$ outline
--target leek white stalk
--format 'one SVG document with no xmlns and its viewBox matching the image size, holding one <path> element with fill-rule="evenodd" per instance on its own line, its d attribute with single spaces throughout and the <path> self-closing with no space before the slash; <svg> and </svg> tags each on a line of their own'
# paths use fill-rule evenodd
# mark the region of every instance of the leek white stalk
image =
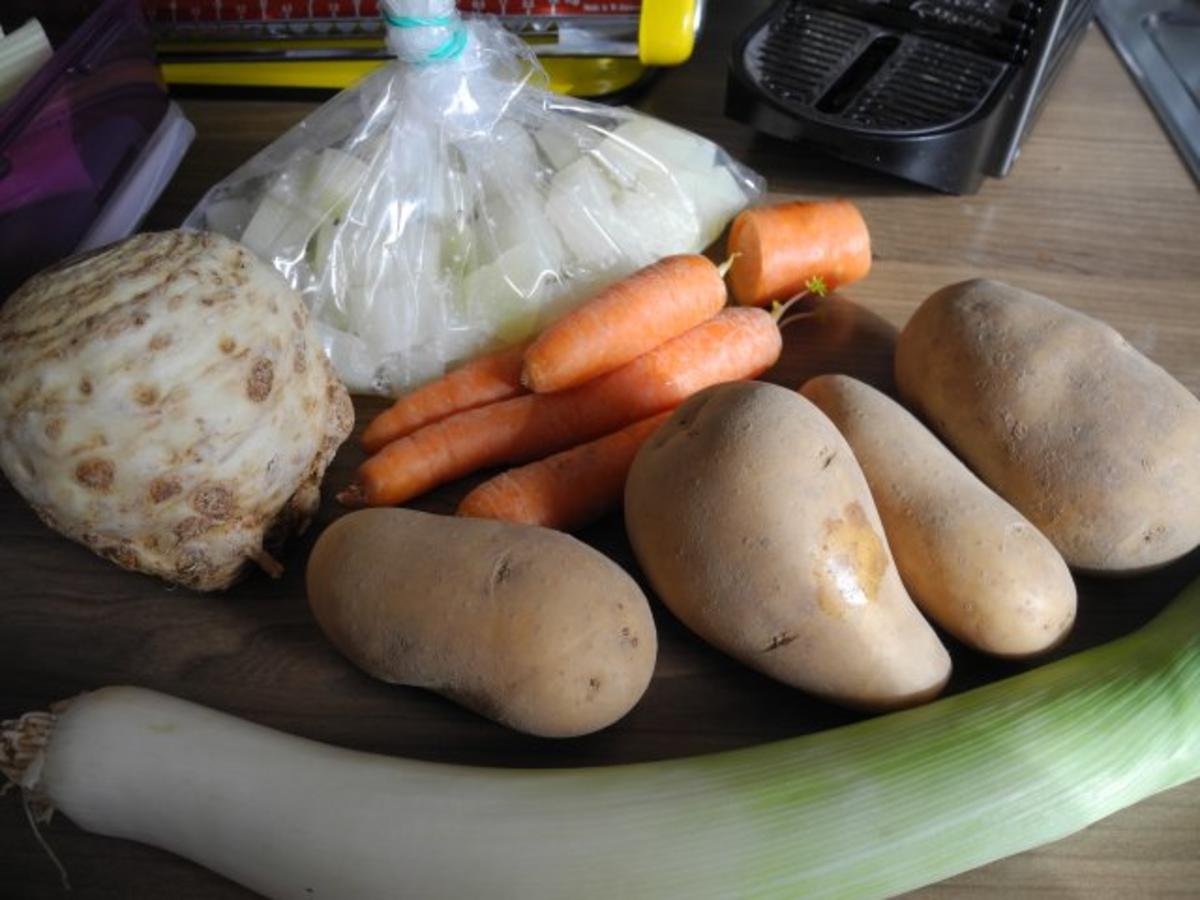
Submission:
<svg viewBox="0 0 1200 900">
<path fill-rule="evenodd" d="M 283 734 L 144 689 L 110 688 L 78 697 L 53 717 L 40 713 L 6 725 L 0 765 L 37 802 L 54 805 L 84 829 L 143 841 L 179 853 L 270 897 L 394 898 L 399 897 L 873 897 L 900 892 L 1069 834 L 1129 804 L 1200 775 L 1200 581 L 1151 624 L 1129 637 L 968 693 L 832 731 L 705 757 L 588 770 L 492 770 L 393 759 L 333 748 Z"/>
</svg>

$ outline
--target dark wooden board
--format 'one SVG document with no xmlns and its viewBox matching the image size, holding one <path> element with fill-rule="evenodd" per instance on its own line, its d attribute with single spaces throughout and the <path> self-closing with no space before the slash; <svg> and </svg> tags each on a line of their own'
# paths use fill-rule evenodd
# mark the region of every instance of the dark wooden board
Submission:
<svg viewBox="0 0 1200 900">
<path fill-rule="evenodd" d="M 0 717 L 9 717 L 99 685 L 129 682 L 166 691 L 293 733 L 362 750 L 453 762 L 521 766 L 589 765 L 660 759 L 750 745 L 833 727 L 857 718 L 748 671 L 695 640 L 654 600 L 661 649 L 654 680 L 642 702 L 622 722 L 599 734 L 561 742 L 516 735 L 424 691 L 383 685 L 358 672 L 329 647 L 306 610 L 302 579 L 304 560 L 317 532 L 340 512 L 327 500 L 310 533 L 289 546 L 282 580 L 256 575 L 222 596 L 199 596 L 117 568 L 47 530 L 7 484 L 0 480 Z M 1139 96 L 1098 32 L 1090 33 L 1051 98 L 1011 177 L 965 199 L 939 196 L 761 137 L 721 116 L 725 51 L 734 33 L 758 5 L 714 2 L 704 40 L 691 64 L 665 74 L 634 102 L 644 109 L 711 137 L 767 176 L 776 196 L 851 195 L 861 205 L 872 228 L 876 261 L 871 278 L 787 333 L 784 359 L 767 377 L 791 388 L 817 372 L 846 371 L 886 385 L 895 332 L 925 294 L 953 280 L 985 274 L 1039 290 L 1109 321 L 1195 392 L 1200 392 L 1200 207 L 1195 188 Z M 1197 897 L 1200 880 L 1200 783 L 1192 783 L 1135 806 L 1067 840 L 999 862 L 918 892 L 927 897 Z M 246 891 L 183 860 L 146 847 L 89 835 L 59 818 L 43 832 L 68 869 L 77 898 L 244 898 Z M 312 103 L 188 99 L 183 106 L 200 131 L 196 144 L 148 223 L 153 228 L 176 224 L 208 186 L 313 109 Z M 1199 554 L 1152 575 L 1121 581 L 1081 580 L 1079 625 L 1055 657 L 1123 635 L 1149 618 L 1200 571 Z M 22 898 L 61 898 L 56 872 L 32 835 L 17 799 L 0 801 L 0 896 Z M 950 642 L 956 666 L 951 693 L 1022 670 L 1032 664 L 992 661 Z M 638 575 L 617 516 L 584 532 L 584 538 Z M 344 446 L 328 476 L 329 489 L 345 485 L 361 456 L 353 443 Z M 460 483 L 424 499 L 420 507 L 447 513 L 472 482 Z M 380 403 L 359 401 L 360 424 Z"/>
</svg>

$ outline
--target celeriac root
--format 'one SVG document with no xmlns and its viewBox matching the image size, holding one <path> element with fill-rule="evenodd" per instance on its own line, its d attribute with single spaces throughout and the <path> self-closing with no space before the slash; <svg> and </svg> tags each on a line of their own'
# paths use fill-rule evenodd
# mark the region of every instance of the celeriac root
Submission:
<svg viewBox="0 0 1200 900">
<path fill-rule="evenodd" d="M 255 562 L 270 578 L 277 579 L 282 576 L 284 569 L 283 565 L 270 554 L 266 549 L 260 547 L 248 554 L 248 558 Z"/>
<path fill-rule="evenodd" d="M 44 748 L 53 732 L 57 716 L 52 712 L 35 711 L 27 713 L 14 720 L 7 720 L 0 724 L 0 771 L 8 782 L 34 795 L 30 798 L 34 804 L 40 822 L 49 819 L 49 808 L 44 812 L 37 808 L 39 801 L 36 788 L 39 778 Z M 49 807 L 48 803 L 41 797 L 40 804 Z"/>
<path fill-rule="evenodd" d="M 6 780 L 0 794 L 4 794 L 14 786 L 21 788 L 23 805 L 36 839 L 57 868 L 65 889 L 70 889 L 66 871 L 39 831 L 38 825 L 50 822 L 54 810 L 53 805 L 38 786 L 44 757 L 44 750 L 53 734 L 58 717 L 54 711 L 35 711 L 24 714 L 15 720 L 6 720 L 0 723 L 0 772 Z M 66 704 L 58 704 L 55 709 L 61 710 Z"/>
</svg>

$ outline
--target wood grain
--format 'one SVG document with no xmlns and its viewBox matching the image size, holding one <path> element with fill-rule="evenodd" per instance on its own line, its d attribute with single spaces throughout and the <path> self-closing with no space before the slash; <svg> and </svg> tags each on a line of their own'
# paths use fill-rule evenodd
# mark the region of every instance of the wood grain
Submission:
<svg viewBox="0 0 1200 900">
<path fill-rule="evenodd" d="M 787 331 L 785 357 L 769 379 L 791 386 L 818 372 L 847 371 L 886 386 L 895 331 L 927 293 L 951 281 L 985 274 L 1048 294 L 1108 321 L 1190 388 L 1200 394 L 1200 207 L 1195 188 L 1155 120 L 1099 33 L 1090 33 L 1056 87 L 1012 175 L 965 199 L 941 196 L 755 134 L 721 115 L 725 52 L 733 35 L 761 4 L 737 4 L 717 3 L 695 60 L 659 78 L 635 105 L 711 137 L 765 175 L 778 196 L 852 195 L 861 206 L 872 229 L 876 262 L 871 278 Z M 748 672 L 693 639 L 656 603 L 661 649 L 654 682 L 641 704 L 617 726 L 587 738 L 554 742 L 515 735 L 424 692 L 376 684 L 346 663 L 326 644 L 306 610 L 301 573 L 314 534 L 338 513 L 328 501 L 310 534 L 291 545 L 281 581 L 255 576 L 224 596 L 200 597 L 118 569 L 48 531 L 9 486 L 0 482 L 0 718 L 97 686 L 130 682 L 170 692 L 297 734 L 370 751 L 455 762 L 526 766 L 582 765 L 659 759 L 754 744 L 842 724 L 856 718 Z M 1167 898 L 1200 896 L 1200 781 L 1135 806 L 1063 841 L 990 865 L 916 892 L 913 897 Z M 245 898 L 248 892 L 186 862 L 150 848 L 89 835 L 58 819 L 44 833 L 66 865 L 79 900 L 106 898 Z M 314 109 L 311 103 L 189 99 L 182 105 L 199 130 L 197 142 L 148 222 L 149 228 L 174 226 L 212 183 Z M 1057 656 L 1108 640 L 1147 620 L 1200 571 L 1200 552 L 1139 580 L 1080 582 L 1081 608 L 1077 629 Z M 11 795 L 0 806 L 0 862 L 6 898 L 62 897 L 56 873 L 30 832 L 19 804 Z M 988 660 L 955 644 L 954 692 L 1010 674 L 1031 665 Z M 583 537 L 637 574 L 618 520 L 590 528 Z M 362 455 L 349 443 L 338 456 L 327 484 L 345 484 Z M 422 500 L 425 509 L 445 512 L 471 485 L 462 482 Z M 380 404 L 361 401 L 360 423 Z"/>
</svg>

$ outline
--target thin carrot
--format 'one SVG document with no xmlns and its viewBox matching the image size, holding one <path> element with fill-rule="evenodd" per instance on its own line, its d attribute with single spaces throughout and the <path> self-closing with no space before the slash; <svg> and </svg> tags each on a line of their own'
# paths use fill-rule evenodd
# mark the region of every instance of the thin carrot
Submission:
<svg viewBox="0 0 1200 900">
<path fill-rule="evenodd" d="M 525 351 L 522 382 L 533 391 L 543 393 L 573 387 L 619 367 L 717 314 L 726 302 L 726 290 L 721 271 L 705 256 L 689 254 L 665 257 L 606 288 L 590 300 L 548 327 Z"/>
<path fill-rule="evenodd" d="M 865 277 L 871 266 L 870 236 L 865 221 L 857 208 L 846 199 L 822 202 L 794 202 L 745 210 L 737 216 L 731 228 L 728 247 L 731 256 L 736 255 L 729 274 L 730 287 L 737 302 L 744 305 L 765 306 L 803 292 L 812 279 L 819 279 L 831 291 Z"/>
<path fill-rule="evenodd" d="M 572 531 L 584 527 L 620 505 L 627 475 L 639 448 L 672 413 L 667 411 L 590 442 L 585 443 L 524 466 L 500 474 L 476 487 L 458 504 L 457 515 L 496 519 Z"/>
<path fill-rule="evenodd" d="M 701 389 L 715 383 L 755 377 L 779 359 L 781 336 L 772 316 L 764 310 L 730 308 L 615 371 L 572 389 L 551 394 L 525 395 L 450 416 L 387 445 L 358 469 L 358 482 L 338 496 L 342 503 L 384 505 L 401 503 L 439 485 L 491 465 L 529 461 L 593 439 L 673 407 Z"/>
<path fill-rule="evenodd" d="M 369 452 L 375 452 L 387 444 L 424 426 L 459 412 L 520 395 L 526 392 L 519 381 L 525 344 L 471 360 L 442 377 L 400 396 L 392 406 L 375 417 L 361 435 L 362 446 Z"/>
</svg>

